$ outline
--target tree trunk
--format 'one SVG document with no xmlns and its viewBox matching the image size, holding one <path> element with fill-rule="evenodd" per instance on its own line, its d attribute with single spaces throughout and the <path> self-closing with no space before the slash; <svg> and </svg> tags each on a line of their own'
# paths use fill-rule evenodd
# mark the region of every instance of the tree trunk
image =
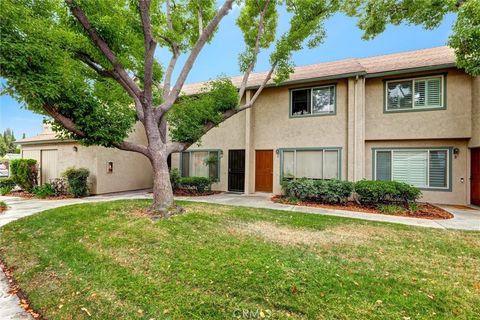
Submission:
<svg viewBox="0 0 480 320">
<path fill-rule="evenodd" d="M 153 170 L 153 203 L 151 207 L 152 211 L 156 214 L 158 214 L 164 217 L 168 217 L 170 212 L 174 207 L 174 200 L 172 187 L 170 181 L 170 177 L 167 162 L 167 155 L 165 151 L 165 154 L 158 153 L 158 154 L 152 156 L 150 160 Z"/>
</svg>

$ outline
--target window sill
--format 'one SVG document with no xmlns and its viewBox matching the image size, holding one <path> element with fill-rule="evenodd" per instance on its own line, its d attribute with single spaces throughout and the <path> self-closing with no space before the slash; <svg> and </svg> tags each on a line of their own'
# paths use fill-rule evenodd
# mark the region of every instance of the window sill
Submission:
<svg viewBox="0 0 480 320">
<path fill-rule="evenodd" d="M 384 113 L 388 114 L 389 113 L 396 113 L 415 112 L 422 112 L 431 111 L 446 110 L 446 106 L 442 107 L 438 107 L 420 108 L 410 109 L 406 109 L 390 110 L 384 109 Z"/>
<path fill-rule="evenodd" d="M 336 112 L 332 112 L 332 113 L 313 114 L 297 115 L 289 115 L 289 118 L 302 118 L 317 117 L 328 116 L 332 116 L 336 115 Z"/>
</svg>

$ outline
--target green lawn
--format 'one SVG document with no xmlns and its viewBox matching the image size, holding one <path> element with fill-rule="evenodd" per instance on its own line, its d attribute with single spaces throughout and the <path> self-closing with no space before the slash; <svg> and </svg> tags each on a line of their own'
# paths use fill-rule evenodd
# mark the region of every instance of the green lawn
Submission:
<svg viewBox="0 0 480 320">
<path fill-rule="evenodd" d="M 480 314 L 480 233 L 435 230 L 323 216 L 268 210 L 189 203 L 182 203 L 186 208 L 186 214 L 154 223 L 146 218 L 129 214 L 134 209 L 148 206 L 147 201 L 119 201 L 110 203 L 84 204 L 50 210 L 5 226 L 0 232 L 0 254 L 9 267 L 13 267 L 16 280 L 36 308 L 48 319 L 213 319 L 260 317 L 275 319 L 448 319 L 453 318 L 472 319 Z"/>
</svg>

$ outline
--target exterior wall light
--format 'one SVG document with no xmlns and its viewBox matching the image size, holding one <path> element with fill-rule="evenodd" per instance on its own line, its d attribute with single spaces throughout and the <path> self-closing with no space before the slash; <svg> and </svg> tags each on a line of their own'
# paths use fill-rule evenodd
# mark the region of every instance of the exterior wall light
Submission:
<svg viewBox="0 0 480 320">
<path fill-rule="evenodd" d="M 453 151 L 454 157 L 457 158 L 460 152 L 459 148 L 454 148 Z"/>
</svg>

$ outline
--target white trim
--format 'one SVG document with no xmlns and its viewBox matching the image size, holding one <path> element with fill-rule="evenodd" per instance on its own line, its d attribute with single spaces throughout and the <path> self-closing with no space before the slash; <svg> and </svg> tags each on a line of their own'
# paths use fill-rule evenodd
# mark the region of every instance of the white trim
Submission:
<svg viewBox="0 0 480 320">
<path fill-rule="evenodd" d="M 428 189 L 449 190 L 451 176 L 450 178 L 450 163 L 449 148 L 428 148 L 424 149 L 420 148 L 398 148 L 386 149 L 380 148 L 382 149 L 376 149 L 375 152 L 373 162 L 374 160 L 374 168 L 373 166 L 374 171 L 372 175 L 374 181 L 378 179 L 376 175 L 377 171 L 377 154 L 379 151 L 384 152 L 390 152 L 391 156 L 391 181 L 393 181 L 393 152 L 417 151 L 418 152 L 427 152 L 427 186 L 415 186 L 422 189 Z M 446 151 L 446 187 L 434 187 L 430 186 L 430 152 L 433 151 Z"/>
<path fill-rule="evenodd" d="M 389 80 L 385 82 L 384 96 L 385 102 L 385 112 L 391 112 L 407 110 L 420 110 L 439 109 L 444 108 L 444 83 L 445 79 L 444 75 L 437 75 L 431 76 L 408 78 L 404 78 L 400 79 Z M 412 81 L 412 108 L 399 108 L 395 109 L 389 108 L 388 101 L 388 86 L 390 83 L 401 82 L 405 81 Z M 427 80 L 435 79 L 440 77 L 440 105 L 430 106 L 427 105 L 428 101 L 428 85 L 427 81 L 425 83 L 425 106 L 415 106 L 415 82 L 418 80 Z"/>
</svg>

